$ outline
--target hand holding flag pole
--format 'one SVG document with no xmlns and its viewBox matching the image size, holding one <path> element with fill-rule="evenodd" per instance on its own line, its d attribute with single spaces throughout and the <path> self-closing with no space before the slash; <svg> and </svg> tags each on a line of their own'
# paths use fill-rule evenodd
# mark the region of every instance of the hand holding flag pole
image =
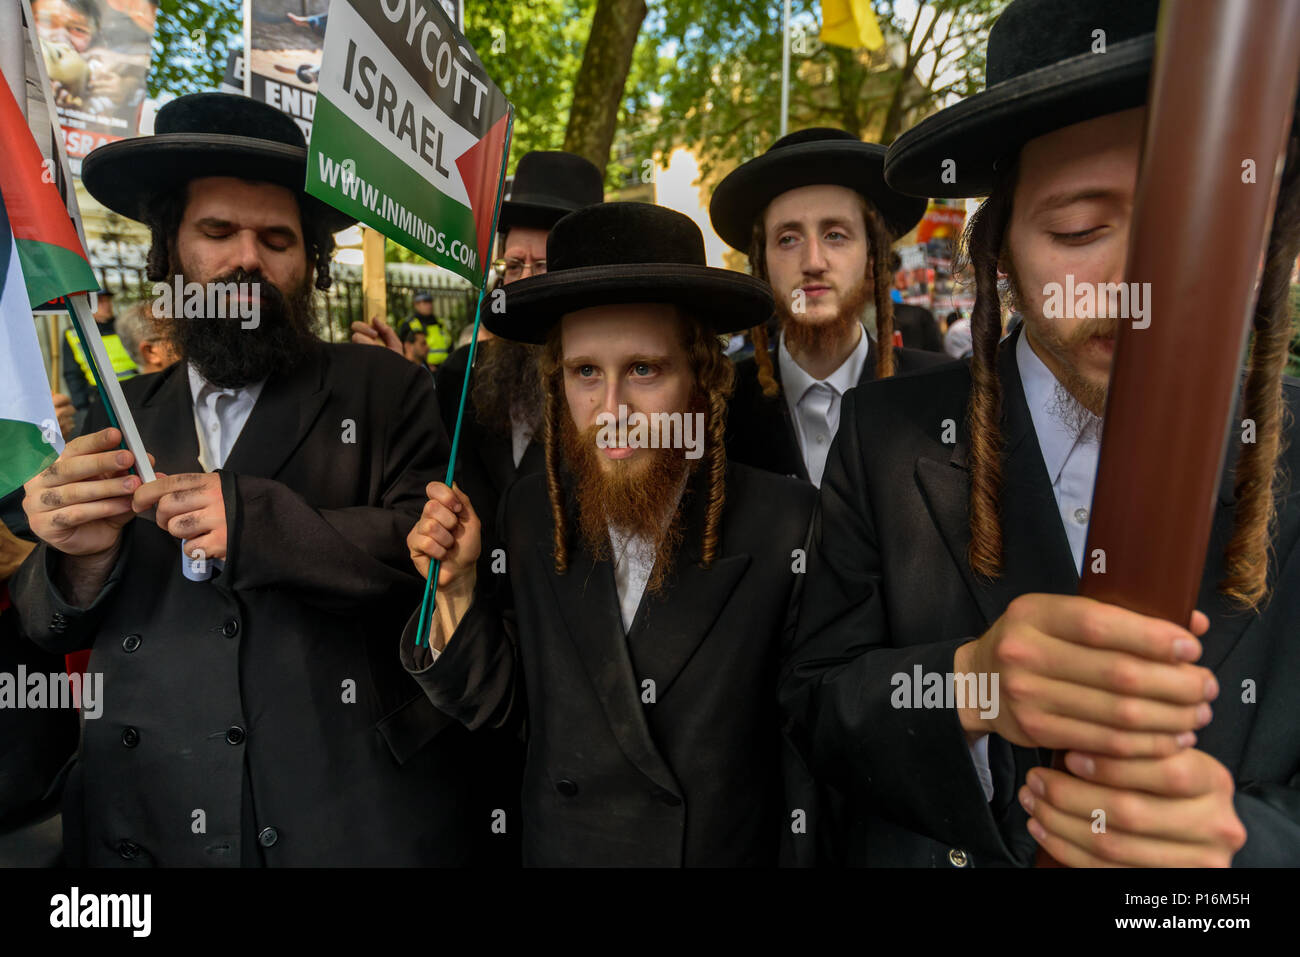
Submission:
<svg viewBox="0 0 1300 957">
<path fill-rule="evenodd" d="M 473 371 L 482 313 L 482 306 L 487 287 L 487 280 L 491 266 L 489 256 L 480 281 L 465 377 L 462 385 L 445 482 L 448 487 L 452 487 L 471 376 Z M 419 624 L 416 631 L 416 647 L 423 647 L 427 642 L 436 600 L 437 583 L 441 562 L 435 559 L 430 565 L 420 612 Z M 512 134 L 514 109 L 509 108 L 490 235 L 490 241 L 494 241 L 504 188 L 506 171 Z"/>
</svg>

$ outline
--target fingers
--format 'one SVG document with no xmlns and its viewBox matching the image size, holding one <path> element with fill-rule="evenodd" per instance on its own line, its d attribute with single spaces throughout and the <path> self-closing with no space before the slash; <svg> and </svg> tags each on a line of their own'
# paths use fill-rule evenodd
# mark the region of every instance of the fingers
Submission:
<svg viewBox="0 0 1300 957">
<path fill-rule="evenodd" d="M 1208 616 L 1199 610 L 1194 610 L 1189 627 L 1189 629 L 1198 639 L 1202 636 L 1209 630 L 1210 622 Z"/>
<path fill-rule="evenodd" d="M 227 556 L 224 523 L 222 529 L 215 530 L 186 541 L 184 550 L 190 558 L 225 560 Z"/>
<path fill-rule="evenodd" d="M 94 480 L 44 488 L 33 493 L 40 510 L 55 510 L 74 505 L 101 500 L 122 497 L 130 499 L 130 495 L 140 484 L 140 479 L 132 474 L 128 476 Z"/>
<path fill-rule="evenodd" d="M 1019 685 L 1033 685 L 1033 699 L 1048 711 L 1123 730 L 1155 731 L 1177 734 L 1201 729 L 1212 720 L 1212 708 L 1198 697 L 1193 703 L 1172 704 L 1142 696 L 1117 694 L 1108 691 L 1055 680 L 1041 675 L 1031 675 L 1019 680 Z"/>
<path fill-rule="evenodd" d="M 1151 757 L 1164 757 L 1195 744 L 1195 734 L 1185 731 L 1182 736 L 1167 733 L 1120 730 L 1086 721 L 1047 712 L 1036 706 L 1018 708 L 1015 715 L 1018 724 L 1036 746 L 1060 750 L 1079 750 L 1106 754 L 1124 758 Z"/>
<path fill-rule="evenodd" d="M 370 324 L 357 321 L 351 322 L 351 341 L 355 343 L 375 345 L 382 344 L 378 333 Z"/>
<path fill-rule="evenodd" d="M 1003 639 L 998 648 L 999 663 L 1041 676 L 1120 694 L 1191 706 L 1218 695 L 1218 688 L 1212 672 L 1202 667 L 1186 663 L 1171 664 L 1132 654 L 1074 644 L 1051 635 L 1021 632 Z M 1017 678 L 1007 680 L 1005 691 L 1015 695 Z"/>
<path fill-rule="evenodd" d="M 1092 752 L 1072 751 L 1065 756 L 1066 766 L 1077 778 L 1108 787 L 1142 791 L 1173 797 L 1193 797 L 1215 790 L 1231 792 L 1234 786 L 1231 774 L 1218 761 L 1206 760 L 1203 752 L 1191 749 L 1165 759 L 1123 760 Z"/>
<path fill-rule="evenodd" d="M 1184 840 L 1197 836 L 1205 812 L 1196 802 L 1098 785 L 1049 768 L 1035 768 L 1029 772 L 1026 785 L 1019 794 L 1022 805 L 1033 815 L 1033 805 L 1045 804 L 1064 814 L 1084 821 L 1103 820 L 1107 829 L 1169 840 Z"/>
<path fill-rule="evenodd" d="M 1117 865 L 1122 866 L 1179 867 L 1230 866 L 1232 855 L 1244 844 L 1245 832 L 1230 805 L 1211 796 L 1176 800 L 1092 786 L 1060 773 L 1040 768 L 1031 772 L 1031 783 L 1018 793 L 1022 805 L 1031 816 L 1030 832 L 1047 848 L 1047 836 L 1056 840 L 1055 847 L 1070 858 L 1057 860 L 1077 866 Z"/>
<path fill-rule="evenodd" d="M 59 509 L 45 516 L 46 521 L 51 528 L 66 531 L 98 520 L 131 513 L 131 500 L 127 495 L 115 498 L 105 499 Z"/>
<path fill-rule="evenodd" d="M 1116 606 L 1077 596 L 1024 595 L 1008 606 L 1008 615 L 1032 625 L 1044 633 L 1080 646 L 1124 652 L 1159 662 L 1185 662 L 1199 659 L 1202 648 L 1192 633 L 1170 622 L 1142 615 Z"/>
<path fill-rule="evenodd" d="M 453 482 L 453 490 L 457 499 L 463 508 L 464 512 L 470 520 L 477 521 L 478 517 L 467 494 L 457 485 Z"/>
<path fill-rule="evenodd" d="M 207 473 L 181 473 L 183 474 L 158 476 L 154 481 L 141 485 L 134 494 L 135 511 L 144 512 L 158 504 L 163 497 L 170 494 L 201 487 L 207 483 Z"/>
</svg>

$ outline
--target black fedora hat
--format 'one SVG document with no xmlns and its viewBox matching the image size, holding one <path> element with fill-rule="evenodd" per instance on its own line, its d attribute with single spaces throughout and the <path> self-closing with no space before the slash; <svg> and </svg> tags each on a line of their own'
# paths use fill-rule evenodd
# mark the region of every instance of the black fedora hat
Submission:
<svg viewBox="0 0 1300 957">
<path fill-rule="evenodd" d="M 1159 0 L 1013 0 L 991 29 L 988 41 L 985 90 L 936 113 L 899 137 L 888 151 L 884 175 L 893 188 L 915 195 L 973 198 L 990 193 L 999 161 L 1014 154 L 1028 140 L 1070 125 L 1142 105 L 1147 100 Z"/>
<path fill-rule="evenodd" d="M 735 249 L 748 253 L 755 221 L 773 199 L 789 190 L 812 185 L 839 185 L 858 191 L 881 213 L 894 239 L 910 231 L 924 215 L 926 202 L 894 191 L 886 184 L 883 174 L 885 147 L 863 142 L 846 131 L 828 128 L 811 128 L 782 137 L 765 153 L 741 165 L 725 177 L 713 193 L 709 209 L 712 225 L 720 237 Z"/>
<path fill-rule="evenodd" d="M 671 209 L 644 203 L 619 202 L 593 205 L 565 216 L 551 230 L 547 243 L 548 272 L 503 286 L 505 310 L 496 314 L 485 300 L 482 320 L 493 333 L 505 339 L 544 344 L 551 327 L 567 313 L 594 306 L 639 303 L 679 303 L 717 333 L 737 332 L 768 320 L 774 306 L 767 284 L 741 273 L 707 266 L 702 233 L 692 219 Z"/>
<path fill-rule="evenodd" d="M 600 170 L 587 159 L 571 153 L 560 151 L 532 151 L 521 157 L 516 169 L 509 199 L 503 201 L 498 220 L 498 231 L 503 234 L 514 226 L 549 230 L 564 216 L 574 211 L 603 201 L 603 179 Z"/>
<path fill-rule="evenodd" d="M 154 134 L 105 144 L 87 155 L 82 164 L 82 181 L 89 193 L 111 210 L 143 222 L 152 198 L 200 177 L 226 176 L 278 184 L 297 192 L 300 203 L 319 217 L 333 233 L 352 225 L 355 219 L 304 193 L 307 153 L 305 138 L 293 119 L 271 106 L 236 94 L 198 93 L 182 96 L 164 105 L 157 114 Z"/>
</svg>

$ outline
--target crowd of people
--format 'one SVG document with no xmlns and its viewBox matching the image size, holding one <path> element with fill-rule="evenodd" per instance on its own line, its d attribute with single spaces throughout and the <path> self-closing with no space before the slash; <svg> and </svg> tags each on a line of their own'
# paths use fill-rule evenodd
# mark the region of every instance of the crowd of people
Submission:
<svg viewBox="0 0 1300 957">
<path fill-rule="evenodd" d="M 261 103 L 221 94 L 186 95 L 160 110 L 156 134 L 97 149 L 84 162 L 84 185 L 103 204 L 151 228 L 150 280 L 261 282 L 262 322 L 172 320 L 162 326 L 133 309 L 112 330 L 139 372 L 122 384 L 158 478 L 144 484 L 97 404 L 54 465 L 28 482 L 0 555 L 9 586 L 2 647 L 34 671 L 86 650 L 106 689 L 102 716 L 71 730 L 55 716 L 0 711 L 25 760 L 21 793 L 2 795 L 9 822 L 62 798 L 63 860 L 71 865 L 1030 866 L 1039 848 L 1066 866 L 1212 866 L 1300 863 L 1300 742 L 1291 676 L 1300 668 L 1300 498 L 1275 491 L 1274 473 L 1300 474 L 1295 425 L 1273 422 L 1272 458 L 1231 442 L 1196 614 L 1177 624 L 1078 596 L 1117 319 L 1047 315 L 1042 284 L 1064 274 L 1096 283 L 1122 278 L 1141 149 L 1147 77 L 1117 53 L 1087 61 L 1091 98 L 1054 99 L 1060 63 L 1078 64 L 1099 21 L 1117 50 L 1150 48 L 1157 3 L 1045 4 L 1014 0 L 992 30 L 988 89 L 881 147 L 834 128 L 795 131 L 726 176 L 709 203 L 714 231 L 749 259 L 749 274 L 707 266 L 701 230 L 685 215 L 647 203 L 603 202 L 602 170 L 562 151 L 524 154 L 498 224 L 502 298 L 486 297 L 475 357 L 434 335 L 421 299 L 411 322 L 355 324 L 352 343 L 327 345 L 316 336 L 311 291 L 328 287 L 333 212 L 301 192 L 306 152 L 297 124 Z M 893 244 L 917 224 L 931 196 L 988 196 L 969 225 L 966 254 L 978 293 L 971 316 L 926 317 L 895 303 Z M 1293 130 L 1267 262 L 1296 260 L 1300 148 Z M 1296 409 L 1300 387 L 1252 353 L 1249 393 Z M 1269 558 L 1237 575 L 1232 557 L 1264 535 Z M 443 484 L 466 376 L 470 379 L 452 485 Z M 955 179 L 929 159 L 962 145 Z M 742 333 L 753 353 L 735 361 L 723 349 Z M 1291 321 L 1282 308 L 1259 313 L 1255 328 Z M 183 162 L 193 140 L 203 140 L 203 165 Z M 436 562 L 436 600 L 421 604 Z"/>
</svg>

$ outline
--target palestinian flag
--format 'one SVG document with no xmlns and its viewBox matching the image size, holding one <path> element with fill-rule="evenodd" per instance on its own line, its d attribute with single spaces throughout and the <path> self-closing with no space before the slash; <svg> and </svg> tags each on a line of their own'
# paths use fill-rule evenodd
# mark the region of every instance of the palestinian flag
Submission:
<svg viewBox="0 0 1300 957">
<path fill-rule="evenodd" d="M 0 497 L 16 489 L 56 458 L 64 446 L 45 372 L 21 262 L 4 203 L 0 201 Z"/>
<path fill-rule="evenodd" d="M 33 308 L 68 294 L 98 290 L 99 283 L 91 268 L 66 208 L 27 123 L 6 83 L 0 83 L 0 142 L 5 144 L 3 160 L 0 164 L 0 195 L 7 210 L 12 239 L 6 234 L 4 241 L 15 242 L 29 301 Z"/>
<path fill-rule="evenodd" d="M 6 144 L 0 166 L 0 453 L 0 495 L 9 494 L 50 463 L 63 447 L 31 309 L 61 296 L 99 288 L 66 209 L 8 84 L 0 78 L 0 142 Z"/>
</svg>

